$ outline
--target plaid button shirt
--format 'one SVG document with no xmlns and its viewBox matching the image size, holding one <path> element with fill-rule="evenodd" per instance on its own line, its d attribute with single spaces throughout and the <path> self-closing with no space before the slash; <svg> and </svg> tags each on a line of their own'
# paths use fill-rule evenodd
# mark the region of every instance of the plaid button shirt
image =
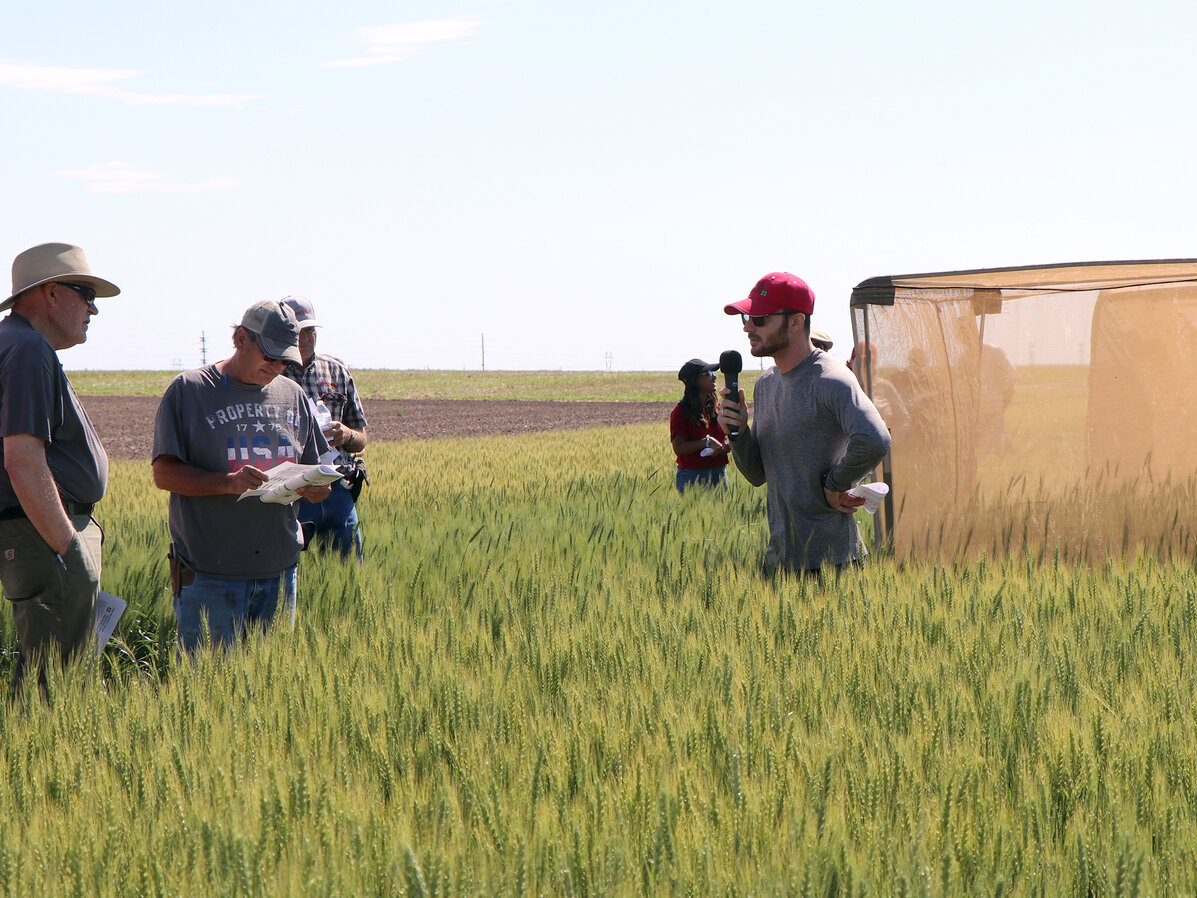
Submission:
<svg viewBox="0 0 1197 898">
<path fill-rule="evenodd" d="M 321 399 L 332 415 L 332 419 L 356 430 L 363 430 L 367 425 L 366 418 L 351 375 L 344 363 L 334 357 L 316 353 L 309 364 L 301 369 L 289 365 L 283 373 L 298 384 L 313 402 Z M 338 463 L 348 462 L 352 456 L 342 447 L 338 450 Z"/>
</svg>

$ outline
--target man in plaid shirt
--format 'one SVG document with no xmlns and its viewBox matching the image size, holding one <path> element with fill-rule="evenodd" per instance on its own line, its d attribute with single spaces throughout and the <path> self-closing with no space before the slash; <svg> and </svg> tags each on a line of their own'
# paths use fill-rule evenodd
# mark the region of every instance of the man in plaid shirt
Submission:
<svg viewBox="0 0 1197 898">
<path fill-rule="evenodd" d="M 338 452 L 336 464 L 353 465 L 353 454 L 362 452 L 366 445 L 366 418 L 351 375 L 345 364 L 335 357 L 315 353 L 317 321 L 312 303 L 304 297 L 289 296 L 280 301 L 294 311 L 300 327 L 299 348 L 303 363 L 302 368 L 288 367 L 284 374 L 298 383 L 313 403 L 322 402 L 331 416 L 331 423 L 323 430 L 328 442 Z M 298 517 L 306 532 L 313 531 L 320 542 L 327 543 L 347 557 L 355 550 L 359 562 L 364 558 L 355 502 L 348 483 L 343 479 L 335 483 L 331 494 L 323 503 L 315 504 L 301 499 L 298 504 Z"/>
</svg>

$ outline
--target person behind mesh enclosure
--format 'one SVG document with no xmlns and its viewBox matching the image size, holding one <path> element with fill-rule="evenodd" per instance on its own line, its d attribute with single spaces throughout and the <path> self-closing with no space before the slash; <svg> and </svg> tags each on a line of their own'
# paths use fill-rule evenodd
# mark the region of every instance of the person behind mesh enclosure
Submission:
<svg viewBox="0 0 1197 898">
<path fill-rule="evenodd" d="M 860 383 L 869 393 L 872 401 L 890 430 L 891 436 L 897 439 L 900 443 L 907 433 L 910 425 L 910 416 L 900 392 L 892 382 L 879 374 L 880 364 L 876 348 L 871 342 L 867 344 L 862 341 L 854 348 L 848 364 Z M 871 369 L 866 373 L 865 362 L 866 358 Z"/>
</svg>

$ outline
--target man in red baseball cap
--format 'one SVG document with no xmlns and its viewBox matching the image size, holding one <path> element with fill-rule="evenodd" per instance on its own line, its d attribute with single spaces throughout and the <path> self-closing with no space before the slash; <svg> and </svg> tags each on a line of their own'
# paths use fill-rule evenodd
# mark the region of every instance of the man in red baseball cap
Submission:
<svg viewBox="0 0 1197 898">
<path fill-rule="evenodd" d="M 754 390 L 754 419 L 750 428 L 743 392 L 730 397 L 724 389 L 717 421 L 731 437 L 732 457 L 744 477 L 756 487 L 767 483 L 767 512 L 771 538 L 766 553 L 766 570 L 784 569 L 804 574 L 859 564 L 866 552 L 852 513 L 865 501 L 846 492 L 867 477 L 890 449 L 889 433 L 883 420 L 848 368 L 812 344 L 809 330 L 815 296 L 803 279 L 784 271 L 762 276 L 745 299 L 724 306 L 726 315 L 740 315 L 753 357 L 771 357 L 775 364 L 757 380 Z"/>
</svg>

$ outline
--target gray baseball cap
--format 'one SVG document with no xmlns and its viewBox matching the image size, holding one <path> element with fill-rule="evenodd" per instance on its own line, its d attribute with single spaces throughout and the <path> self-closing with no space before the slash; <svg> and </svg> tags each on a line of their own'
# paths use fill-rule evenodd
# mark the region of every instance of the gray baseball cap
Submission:
<svg viewBox="0 0 1197 898">
<path fill-rule="evenodd" d="M 298 348 L 299 325 L 294 312 L 280 301 L 264 300 L 253 304 L 245 313 L 240 325 L 256 336 L 263 354 L 270 358 L 281 359 L 297 366 L 302 366 L 302 358 Z"/>
<path fill-rule="evenodd" d="M 290 295 L 280 301 L 287 306 L 295 313 L 300 329 L 323 326 L 317 320 L 312 302 L 305 297 Z"/>
</svg>

